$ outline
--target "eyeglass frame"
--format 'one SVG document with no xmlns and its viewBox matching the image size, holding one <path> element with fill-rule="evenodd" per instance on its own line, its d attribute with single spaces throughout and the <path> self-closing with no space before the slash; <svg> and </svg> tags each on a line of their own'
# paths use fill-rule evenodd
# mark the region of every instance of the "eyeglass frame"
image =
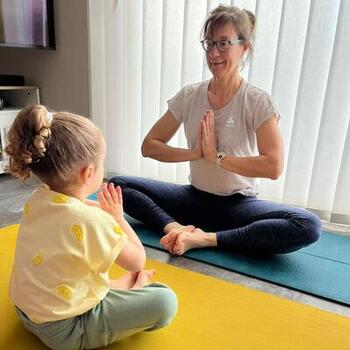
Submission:
<svg viewBox="0 0 350 350">
<path fill-rule="evenodd" d="M 216 48 L 219 52 L 223 53 L 228 51 L 229 49 L 229 47 L 225 50 L 220 49 L 218 45 L 219 42 L 226 42 L 231 46 L 244 42 L 244 40 L 242 39 L 236 38 L 238 39 L 230 39 L 232 40 L 226 39 L 222 39 L 214 41 L 210 39 L 204 39 L 200 41 L 201 44 L 204 51 L 208 53 L 212 51 L 214 48 L 215 45 L 216 47 Z M 212 42 L 212 46 L 210 50 L 206 50 L 204 47 L 204 43 L 207 42 Z"/>
</svg>

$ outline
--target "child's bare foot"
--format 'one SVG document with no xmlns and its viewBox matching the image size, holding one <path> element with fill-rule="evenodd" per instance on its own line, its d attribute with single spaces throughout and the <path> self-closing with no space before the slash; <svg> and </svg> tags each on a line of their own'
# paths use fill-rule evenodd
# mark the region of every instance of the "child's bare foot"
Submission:
<svg viewBox="0 0 350 350">
<path fill-rule="evenodd" d="M 148 283 L 151 278 L 155 273 L 155 270 L 153 269 L 151 270 L 143 270 L 139 272 L 138 272 L 136 280 L 134 284 L 131 289 L 137 289 L 142 288 Z"/>
<path fill-rule="evenodd" d="M 176 255 L 182 255 L 187 251 L 191 249 L 197 248 L 212 247 L 217 246 L 216 234 L 212 232 L 208 233 L 196 227 L 192 232 L 182 231 L 181 233 L 177 234 L 175 243 L 172 248 L 173 254 Z"/>
<path fill-rule="evenodd" d="M 120 278 L 116 280 L 111 280 L 110 278 L 109 282 L 110 288 L 114 289 L 118 289 L 127 290 L 133 287 L 137 278 L 138 272 L 128 272 Z"/>
</svg>

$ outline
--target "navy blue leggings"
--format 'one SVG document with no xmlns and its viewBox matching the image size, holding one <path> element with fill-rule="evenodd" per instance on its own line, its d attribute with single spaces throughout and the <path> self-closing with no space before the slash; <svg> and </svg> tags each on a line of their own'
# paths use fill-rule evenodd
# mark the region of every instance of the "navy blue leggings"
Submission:
<svg viewBox="0 0 350 350">
<path fill-rule="evenodd" d="M 236 252 L 271 254 L 286 253 L 294 251 L 306 246 L 318 240 L 322 226 L 318 217 L 309 211 L 299 208 L 290 207 L 285 205 L 238 194 L 227 196 L 221 196 L 201 191 L 190 185 L 179 185 L 139 177 L 119 176 L 109 180 L 117 186 L 121 186 L 123 193 L 124 209 L 127 214 L 161 232 L 168 223 L 175 221 L 183 225 L 191 224 L 209 232 L 216 232 L 218 247 Z"/>
</svg>

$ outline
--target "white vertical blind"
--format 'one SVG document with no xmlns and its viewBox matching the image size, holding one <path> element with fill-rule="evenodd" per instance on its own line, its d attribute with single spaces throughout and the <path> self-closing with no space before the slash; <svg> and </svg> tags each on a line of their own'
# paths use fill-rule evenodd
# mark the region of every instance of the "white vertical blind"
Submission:
<svg viewBox="0 0 350 350">
<path fill-rule="evenodd" d="M 344 54 L 344 50 L 349 50 L 350 46 L 350 1 L 342 1 L 338 13 L 338 18 L 331 61 L 323 107 L 314 160 L 307 203 L 307 207 L 318 210 L 322 216 L 329 216 L 332 205 L 338 203 L 337 207 L 333 209 L 333 215 L 341 215 L 349 210 L 350 186 L 350 182 L 349 171 L 347 173 L 348 177 L 345 176 L 346 166 L 349 170 L 349 159 L 348 154 L 350 150 L 348 140 L 346 145 L 346 137 L 349 130 L 350 100 L 350 59 L 349 55 Z M 344 207 L 344 210 L 340 204 L 342 200 Z M 350 224 L 349 218 L 346 223 Z M 337 188 L 338 196 L 335 194 Z"/>
<path fill-rule="evenodd" d="M 144 6 L 143 13 L 144 17 L 143 24 L 143 37 L 142 68 L 142 95 L 141 122 L 142 126 L 140 138 L 141 141 L 161 114 L 160 107 L 161 75 L 162 49 L 162 26 L 163 0 L 153 0 L 152 2 L 148 1 L 144 1 L 143 6 Z M 142 176 L 154 178 L 158 178 L 158 171 L 157 162 L 148 158 L 141 158 L 141 168 L 140 172 Z"/>
<path fill-rule="evenodd" d="M 125 158 L 128 153 L 122 151 L 126 145 L 130 146 L 126 134 L 126 113 L 127 107 L 125 103 L 126 88 L 125 90 L 127 76 L 126 75 L 127 68 L 125 66 L 125 53 L 126 37 L 124 36 L 125 30 L 125 9 L 122 2 L 118 2 L 110 1 L 104 9 L 104 17 L 101 24 L 105 29 L 105 37 L 100 39 L 105 41 L 105 53 L 104 62 L 101 62 L 101 66 L 95 67 L 95 69 L 105 75 L 106 87 L 105 91 L 106 93 L 105 99 L 106 103 L 106 134 L 108 151 L 107 164 L 107 169 L 111 168 L 116 169 L 124 169 L 126 163 Z M 103 115 L 96 115 L 96 117 L 103 118 Z M 92 97 L 98 100 L 98 95 Z"/>
<path fill-rule="evenodd" d="M 184 7 L 184 0 L 179 0 L 175 1 L 171 0 L 163 0 L 163 14 L 162 12 L 163 23 L 162 51 L 161 74 L 160 110 L 162 114 L 166 112 L 167 108 L 166 101 L 176 93 L 181 87 L 181 79 L 183 48 Z M 161 180 L 176 182 L 176 164 L 169 164 L 158 162 L 158 178 Z M 173 138 L 170 142 L 170 145 L 177 146 L 177 139 Z M 171 66 L 171 70 L 167 68 Z"/>
<path fill-rule="evenodd" d="M 107 140 L 108 152 L 108 172 L 143 176 L 181 183 L 187 182 L 188 163 L 168 164 L 142 158 L 140 149 L 142 140 L 153 124 L 167 109 L 166 101 L 184 86 L 211 78 L 199 41 L 202 26 L 208 11 L 221 4 L 233 5 L 250 10 L 257 15 L 256 30 L 251 60 L 242 72 L 243 76 L 252 83 L 269 92 L 280 110 L 282 117 L 280 125 L 285 145 L 285 170 L 279 181 L 262 180 L 261 197 L 309 208 L 319 214 L 323 219 L 350 224 L 350 133 L 349 129 L 350 109 L 350 0 L 228 0 L 224 1 L 212 0 L 107 0 L 99 2 L 89 0 L 90 61 L 91 67 L 91 110 L 94 121 L 104 129 Z M 176 147 L 187 147 L 183 129 L 169 142 Z"/>
<path fill-rule="evenodd" d="M 279 30 L 276 57 L 273 76 L 272 88 L 271 92 L 273 99 L 280 109 L 282 116 L 280 123 L 280 127 L 283 138 L 285 150 L 285 158 L 287 162 L 288 157 L 294 117 L 300 75 L 309 16 L 310 5 L 310 1 L 285 1 L 283 5 Z M 281 177 L 276 181 L 263 180 L 261 185 L 261 189 L 265 196 L 273 200 L 281 201 L 282 197 L 285 177 L 285 170 Z"/>
<path fill-rule="evenodd" d="M 347 135 L 344 149 L 341 164 L 336 190 L 334 197 L 333 207 L 331 207 L 331 222 L 340 223 L 350 225 L 350 200 L 349 202 L 350 194 L 350 151 L 349 153 L 350 145 L 350 122 L 347 128 Z"/>
<path fill-rule="evenodd" d="M 125 109 L 125 124 L 123 131 L 125 134 L 123 139 L 132 137 L 133 142 L 124 141 L 128 144 L 127 158 L 124 161 L 124 166 L 128 168 L 128 173 L 139 176 L 140 170 L 141 125 L 142 89 L 142 56 L 143 52 L 142 48 L 143 38 L 143 0 L 134 0 L 129 2 L 124 11 L 125 13 L 124 19 L 125 23 L 125 29 L 121 32 L 125 34 L 124 53 L 124 65 L 120 67 L 126 72 L 124 83 L 125 95 L 124 101 Z"/>
<path fill-rule="evenodd" d="M 271 91 L 277 48 L 281 12 L 283 1 L 281 0 L 269 0 L 265 1 L 257 1 L 256 14 L 258 19 L 256 25 L 254 42 L 253 47 L 252 61 L 250 66 L 248 80 L 253 84 L 260 87 L 263 86 L 266 91 L 270 93 Z"/>
<path fill-rule="evenodd" d="M 203 51 L 200 42 L 201 28 L 203 24 L 203 20 L 206 15 L 206 8 L 203 4 L 203 0 L 193 0 L 191 1 L 185 1 L 182 50 L 181 80 L 180 84 L 182 87 L 195 82 L 199 82 L 202 80 L 204 59 Z M 177 164 L 176 171 L 176 178 L 178 182 L 185 183 L 187 180 L 189 169 L 188 162 Z M 178 135 L 178 147 L 186 148 L 187 144 L 182 126 Z"/>
<path fill-rule="evenodd" d="M 333 47 L 339 7 L 339 1 L 318 0 L 311 2 L 310 14 L 307 35 L 304 50 L 302 68 L 299 82 L 297 102 L 294 117 L 293 133 L 291 139 L 286 171 L 286 177 L 283 197 L 283 201 L 303 206 L 306 206 L 309 189 L 312 175 L 312 171 L 315 155 L 323 105 L 324 101 Z"/>
</svg>

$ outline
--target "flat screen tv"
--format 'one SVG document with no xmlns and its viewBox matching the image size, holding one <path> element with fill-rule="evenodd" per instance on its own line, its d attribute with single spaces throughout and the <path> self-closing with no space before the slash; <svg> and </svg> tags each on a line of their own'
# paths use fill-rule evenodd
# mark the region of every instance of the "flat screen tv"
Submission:
<svg viewBox="0 0 350 350">
<path fill-rule="evenodd" d="M 53 0 L 0 0 L 0 46 L 12 47 L 38 48 L 43 49 L 55 49 L 54 17 L 53 12 Z"/>
</svg>

